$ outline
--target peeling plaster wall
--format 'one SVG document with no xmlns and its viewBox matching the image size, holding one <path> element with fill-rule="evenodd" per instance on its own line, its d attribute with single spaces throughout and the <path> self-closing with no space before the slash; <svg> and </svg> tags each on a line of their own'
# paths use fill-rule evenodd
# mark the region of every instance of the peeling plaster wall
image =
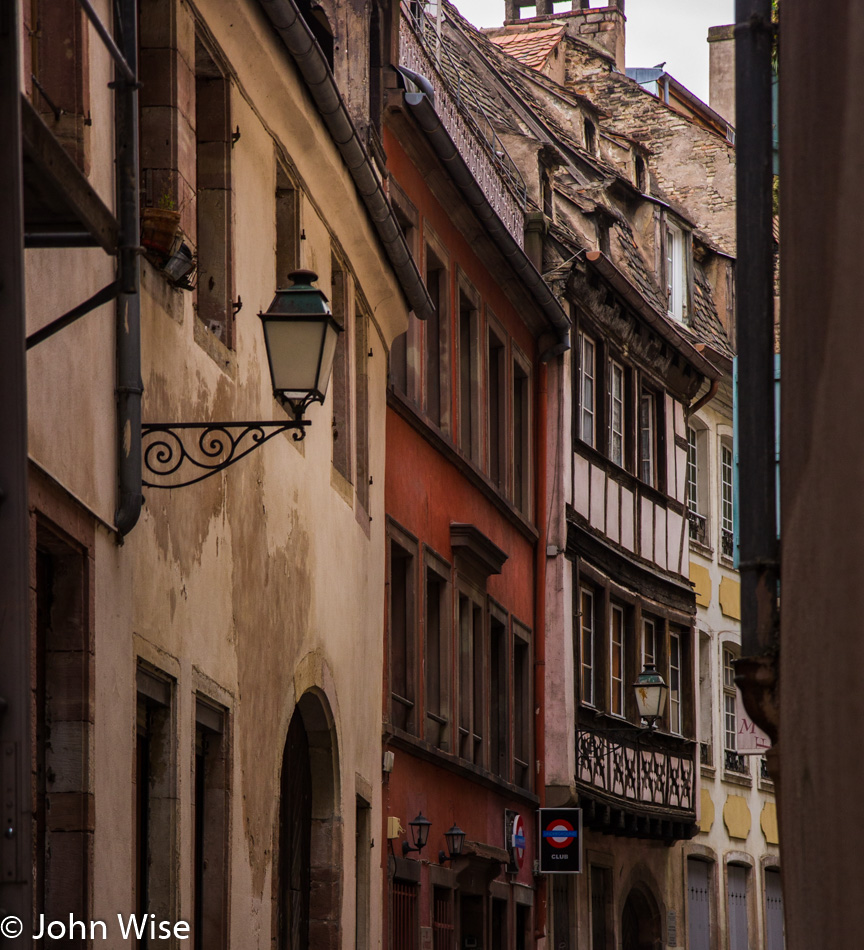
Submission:
<svg viewBox="0 0 864 950">
<path fill-rule="evenodd" d="M 292 64 L 256 3 L 226 5 L 212 0 L 192 9 L 179 2 L 178 16 L 201 19 L 230 67 L 231 124 L 242 132 L 231 153 L 234 298 L 242 297 L 231 350 L 209 335 L 195 315 L 192 294 L 170 288 L 160 273 L 142 259 L 143 417 L 145 421 L 280 420 L 285 412 L 272 396 L 258 312 L 267 308 L 275 290 L 275 160 L 278 147 L 292 160 L 301 188 L 301 265 L 317 269 L 322 290 L 330 297 L 331 245 L 338 247 L 351 273 L 350 286 L 371 314 L 367 337 L 369 475 L 369 511 L 361 511 L 353 491 L 332 487 L 332 398 L 308 411 L 312 426 L 304 443 L 280 435 L 225 472 L 195 486 L 169 491 L 146 489 L 142 519 L 120 548 L 104 528 L 98 534 L 95 563 L 95 835 L 94 918 L 132 912 L 134 890 L 136 663 L 139 656 L 174 678 L 172 741 L 175 749 L 177 902 L 180 918 L 192 918 L 192 805 L 196 690 L 228 707 L 230 944 L 266 948 L 272 940 L 273 851 L 279 807 L 279 780 L 286 730 L 299 697 L 313 688 L 332 713 L 338 771 L 334 831 L 342 835 L 345 867 L 354 866 L 355 788 L 371 789 L 372 814 L 380 813 L 382 623 L 384 612 L 384 462 L 386 373 L 390 341 L 408 325 L 404 301 L 348 174 Z M 115 508 L 114 319 L 111 305 L 92 313 L 35 351 L 29 357 L 32 458 L 108 524 Z M 29 333 L 113 279 L 112 263 L 100 251 L 28 251 Z M 381 841 L 370 852 L 370 947 L 381 943 Z M 354 889 L 344 885 L 340 902 L 342 947 L 354 944 Z M 101 81 L 108 68 L 94 51 L 94 126 L 111 112 Z M 94 175 L 110 172 L 107 138 L 95 136 Z"/>
</svg>

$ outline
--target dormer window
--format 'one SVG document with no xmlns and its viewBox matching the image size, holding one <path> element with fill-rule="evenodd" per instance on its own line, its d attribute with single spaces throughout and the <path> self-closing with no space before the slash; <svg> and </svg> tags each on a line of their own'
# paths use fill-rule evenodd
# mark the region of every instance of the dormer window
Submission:
<svg viewBox="0 0 864 950">
<path fill-rule="evenodd" d="M 665 261 L 665 274 L 668 315 L 679 322 L 685 322 L 687 311 L 686 303 L 687 297 L 686 291 L 687 272 L 685 251 L 687 244 L 684 232 L 677 226 L 667 221 L 665 239 L 666 246 Z"/>
</svg>

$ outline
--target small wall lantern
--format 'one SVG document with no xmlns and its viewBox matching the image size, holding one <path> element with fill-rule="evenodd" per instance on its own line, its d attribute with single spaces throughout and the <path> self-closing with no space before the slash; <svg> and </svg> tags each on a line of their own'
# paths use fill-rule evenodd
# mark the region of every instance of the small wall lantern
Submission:
<svg viewBox="0 0 864 950">
<path fill-rule="evenodd" d="M 668 687 L 663 678 L 656 670 L 653 664 L 646 664 L 633 686 L 635 691 L 638 710 L 640 717 L 648 723 L 651 730 L 655 728 L 657 720 L 662 717 L 665 707 Z"/>
<path fill-rule="evenodd" d="M 452 861 L 462 855 L 464 842 L 466 837 L 465 833 L 455 824 L 446 832 L 444 836 L 447 843 L 448 852 L 441 850 L 439 852 L 439 864 L 443 864 L 446 861 Z"/>
<path fill-rule="evenodd" d="M 274 394 L 278 398 L 299 402 L 298 410 L 300 415 L 311 402 L 323 403 L 331 374 L 338 335 L 342 329 L 334 319 L 326 297 L 321 290 L 312 286 L 318 276 L 310 270 L 297 270 L 288 275 L 293 282 L 292 286 L 278 290 L 267 311 L 259 314 L 262 323 Z"/>
<path fill-rule="evenodd" d="M 427 843 L 431 822 L 423 816 L 421 811 L 415 819 L 409 822 L 413 842 L 413 846 L 406 841 L 402 844 L 403 856 L 411 852 L 421 852 Z"/>
</svg>

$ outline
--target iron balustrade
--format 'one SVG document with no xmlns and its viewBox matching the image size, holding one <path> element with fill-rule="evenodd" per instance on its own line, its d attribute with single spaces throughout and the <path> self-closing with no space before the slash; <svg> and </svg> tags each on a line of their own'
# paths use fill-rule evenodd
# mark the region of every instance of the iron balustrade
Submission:
<svg viewBox="0 0 864 950">
<path fill-rule="evenodd" d="M 686 812 L 689 819 L 695 811 L 695 744 L 672 748 L 663 746 L 665 736 L 655 733 L 647 740 L 645 733 L 635 730 L 632 737 L 622 736 L 618 730 L 607 734 L 601 729 L 592 729 L 578 724 L 576 741 L 577 761 L 577 780 L 595 790 L 620 798 L 622 802 L 663 808 L 676 812 Z"/>
<path fill-rule="evenodd" d="M 687 509 L 687 516 L 690 540 L 694 541 L 704 546 L 708 547 L 707 526 L 707 520 L 705 516 L 699 514 L 691 509 Z"/>
<path fill-rule="evenodd" d="M 749 765 L 745 756 L 739 754 L 731 750 L 725 750 L 724 766 L 726 771 L 744 775 L 749 775 Z"/>
</svg>

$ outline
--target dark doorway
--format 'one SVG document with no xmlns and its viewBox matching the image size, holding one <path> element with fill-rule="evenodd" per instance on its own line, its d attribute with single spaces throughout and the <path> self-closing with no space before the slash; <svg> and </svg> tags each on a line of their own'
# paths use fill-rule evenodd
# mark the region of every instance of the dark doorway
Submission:
<svg viewBox="0 0 864 950">
<path fill-rule="evenodd" d="M 308 738 L 299 709 L 291 718 L 284 750 L 281 778 L 281 803 L 279 853 L 280 857 L 280 950 L 301 950 L 309 945 L 309 916 L 312 804 L 312 786 Z"/>
<path fill-rule="evenodd" d="M 484 901 L 482 896 L 461 895 L 460 902 L 460 937 L 462 950 L 481 950 L 485 947 L 484 918 Z"/>
<path fill-rule="evenodd" d="M 622 914 L 621 930 L 622 936 L 622 950 L 660 950 L 662 943 L 659 909 L 655 900 L 649 893 L 639 888 L 633 888 L 627 898 Z"/>
</svg>

